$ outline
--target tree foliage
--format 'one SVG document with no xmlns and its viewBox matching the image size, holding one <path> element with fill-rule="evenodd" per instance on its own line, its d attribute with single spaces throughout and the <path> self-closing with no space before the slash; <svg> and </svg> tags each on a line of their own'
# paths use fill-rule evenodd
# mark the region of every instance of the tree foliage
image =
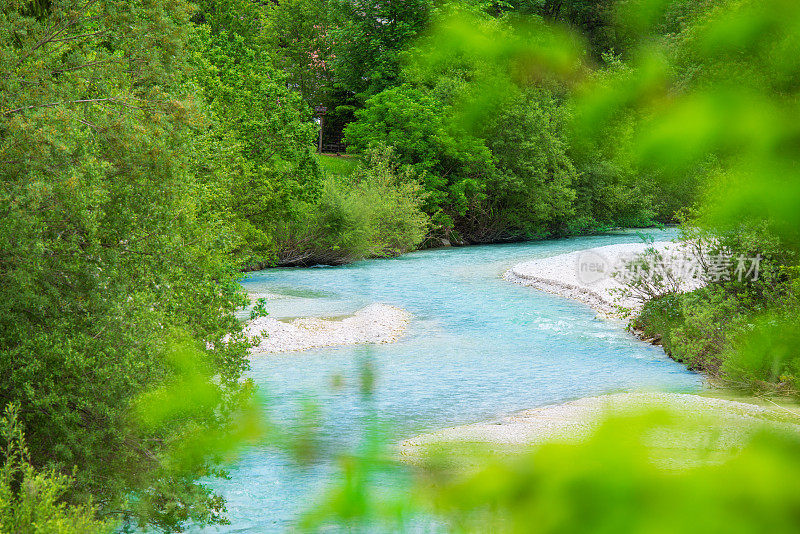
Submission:
<svg viewBox="0 0 800 534">
<path fill-rule="evenodd" d="M 0 206 L 0 308 L 0 397 L 19 406 L 19 421 L 26 427 L 30 465 L 75 477 L 69 500 L 79 503 L 95 502 L 101 514 L 176 530 L 186 519 L 219 520 L 224 503 L 196 479 L 215 472 L 212 452 L 190 464 L 172 464 L 165 436 L 131 419 L 134 400 L 146 390 L 170 380 L 179 371 L 164 358 L 175 332 L 185 332 L 216 379 L 227 407 L 220 414 L 231 412 L 241 394 L 247 344 L 232 311 L 244 303 L 229 256 L 231 233 L 222 220 L 206 212 L 202 205 L 212 187 L 196 178 L 193 156 L 198 125 L 198 98 L 190 89 L 188 69 L 192 6 L 180 0 L 155 3 L 67 0 L 60 2 L 8 2 L 0 15 Z M 187 412 L 186 420 L 212 431 L 220 421 Z"/>
<path fill-rule="evenodd" d="M 258 7 L 245 2 L 211 2 L 196 17 L 199 21 L 193 44 L 194 78 L 204 97 L 209 123 L 204 135 L 200 163 L 207 182 L 221 185 L 215 198 L 203 206 L 220 214 L 234 227 L 237 240 L 235 254 L 244 265 L 264 265 L 274 260 L 276 254 L 275 231 L 281 221 L 297 217 L 294 207 L 315 197 L 319 192 L 319 169 L 311 151 L 315 133 L 309 109 L 298 93 L 288 88 L 286 75 L 274 67 L 264 29 L 265 15 Z M 235 25 L 228 21 L 236 18 Z"/>
<path fill-rule="evenodd" d="M 91 506 L 69 505 L 62 501 L 72 487 L 72 479 L 53 470 L 37 471 L 31 464 L 16 406 L 10 403 L 5 409 L 0 424 L 0 442 L 3 446 L 2 461 L 0 468 L 0 531 L 24 534 L 96 534 L 113 532 L 114 523 L 95 520 L 95 511 Z"/>
<path fill-rule="evenodd" d="M 356 0 L 352 1 L 340 1 L 336 4 L 341 22 L 333 31 L 333 48 L 335 56 L 333 63 L 334 75 L 338 84 L 355 95 L 361 102 L 385 89 L 397 85 L 400 79 L 400 53 L 425 29 L 433 4 L 432 0 L 386 0 L 374 1 Z"/>
<path fill-rule="evenodd" d="M 341 263 L 404 253 L 435 237 L 466 243 L 553 236 L 672 220 L 678 209 L 697 204 L 690 231 L 725 251 L 761 254 L 773 263 L 758 285 L 714 284 L 688 295 L 667 295 L 650 303 L 638 321 L 661 339 L 676 358 L 733 381 L 796 391 L 800 373 L 797 350 L 798 156 L 799 8 L 790 0 L 503 1 L 435 4 L 428 0 L 371 2 L 324 0 L 201 0 L 196 6 L 184 0 L 6 0 L 0 20 L 0 398 L 16 407 L 6 411 L 0 505 L 2 528 L 18 531 L 90 531 L 106 529 L 106 520 L 175 532 L 191 524 L 224 523 L 224 501 L 198 480 L 224 473 L 218 468 L 239 443 L 258 435 L 250 382 L 242 380 L 249 345 L 234 314 L 247 301 L 237 283 L 238 269 L 277 264 Z M 327 105 L 326 122 L 363 160 L 352 172 L 326 172 L 312 152 L 316 134 L 311 105 Z M 585 473 L 576 472 L 570 484 L 585 482 Z M 503 492 L 488 497 L 508 505 Z"/>
<path fill-rule="evenodd" d="M 413 250 L 423 241 L 427 234 L 429 218 L 421 209 L 425 196 L 412 168 L 398 164 L 392 150 L 384 146 L 377 146 L 371 150 L 367 160 L 346 177 L 329 174 L 325 178 L 320 198 L 304 207 L 304 215 L 295 222 L 288 222 L 280 234 L 280 263 L 289 265 L 338 264 L 347 263 L 367 257 L 389 257 Z"/>
<path fill-rule="evenodd" d="M 332 63 L 336 56 L 333 50 L 335 42 L 333 32 L 338 28 L 341 21 L 339 6 L 335 0 L 282 0 L 272 4 L 265 17 L 265 35 L 281 70 L 286 73 L 290 86 L 301 94 L 305 101 L 312 106 L 329 102 L 330 95 L 334 90 L 333 67 Z"/>
</svg>

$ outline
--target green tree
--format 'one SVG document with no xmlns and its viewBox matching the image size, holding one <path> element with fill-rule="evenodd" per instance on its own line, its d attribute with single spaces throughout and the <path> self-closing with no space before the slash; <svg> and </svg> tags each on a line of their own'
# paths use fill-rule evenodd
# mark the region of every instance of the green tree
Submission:
<svg viewBox="0 0 800 534">
<path fill-rule="evenodd" d="M 170 381 L 181 371 L 165 357 L 176 331 L 189 336 L 220 390 L 217 417 L 187 412 L 181 423 L 213 432 L 234 412 L 246 390 L 240 380 L 248 345 L 232 312 L 245 301 L 228 256 L 232 237 L 224 222 L 200 206 L 214 189 L 194 175 L 195 129 L 201 126 L 196 97 L 189 89 L 188 65 L 192 6 L 182 0 L 153 3 L 110 0 L 49 2 L 12 0 L 0 12 L 0 331 L 0 397 L 19 406 L 19 418 L 26 430 L 30 463 L 35 469 L 51 469 L 76 478 L 68 499 L 76 503 L 95 502 L 101 514 L 173 531 L 190 520 L 221 522 L 225 503 L 197 479 L 216 473 L 218 458 L 212 449 L 188 463 L 173 462 L 166 434 L 139 423 L 132 415 L 133 406 L 142 393 Z"/>
<path fill-rule="evenodd" d="M 721 0 L 695 3 L 655 1 L 621 4 L 619 16 L 629 34 L 638 36 L 628 69 L 610 74 L 605 80 L 592 79 L 576 97 L 579 135 L 596 142 L 621 122 L 630 122 L 630 137 L 621 146 L 637 170 L 659 177 L 660 191 L 700 190 L 700 194 L 690 199 L 698 205 L 686 223 L 690 243 L 702 243 L 716 256 L 759 258 L 763 261 L 757 282 L 721 278 L 710 280 L 709 286 L 687 295 L 671 295 L 648 304 L 636 323 L 661 338 L 674 357 L 729 381 L 738 387 L 794 392 L 798 391 L 797 334 L 797 255 L 800 250 L 798 232 L 797 128 L 783 120 L 797 112 L 800 37 L 796 23 L 799 8 L 795 3 L 780 1 Z"/>
<path fill-rule="evenodd" d="M 381 144 L 387 144 L 395 149 L 401 163 L 411 165 L 422 175 L 422 180 L 428 195 L 425 206 L 426 211 L 433 216 L 433 222 L 446 232 L 453 230 L 455 217 L 463 216 L 482 193 L 483 181 L 488 173 L 492 172 L 491 155 L 482 141 L 468 134 L 449 120 L 446 107 L 436 99 L 419 89 L 405 85 L 388 89 L 369 99 L 365 108 L 356 113 L 357 121 L 348 125 L 345 132 L 347 142 L 353 151 L 363 152 Z"/>
<path fill-rule="evenodd" d="M 563 110 L 553 98 L 544 91 L 529 91 L 509 100 L 484 123 L 481 134 L 492 154 L 497 170 L 487 185 L 486 212 L 489 219 L 480 226 L 494 230 L 487 235 L 486 241 L 514 238 L 531 238 L 565 234 L 571 231 L 586 229 L 575 218 L 581 215 L 574 208 L 576 172 L 568 154 Z"/>
<path fill-rule="evenodd" d="M 317 128 L 311 120 L 310 109 L 297 92 L 288 88 L 286 76 L 274 66 L 264 29 L 264 13 L 248 2 L 210 2 L 196 17 L 200 23 L 197 28 L 193 60 L 196 80 L 206 101 L 209 120 L 201 157 L 207 181 L 213 184 L 225 183 L 225 187 L 206 207 L 224 214 L 234 227 L 238 238 L 235 254 L 244 266 L 262 266 L 274 260 L 276 252 L 275 232 L 284 222 L 297 217 L 295 207 L 319 195 L 319 169 L 311 149 Z M 229 18 L 237 19 L 237 24 L 228 23 Z"/>
<path fill-rule="evenodd" d="M 0 424 L 0 443 L 3 447 L 0 469 L 0 532 L 20 534 L 88 534 L 111 533 L 114 529 L 114 523 L 98 521 L 94 518 L 95 510 L 89 506 L 70 506 L 62 501 L 74 482 L 71 478 L 54 471 L 37 472 L 31 464 L 22 429 L 18 419 L 18 408 L 10 404 L 5 407 Z"/>
<path fill-rule="evenodd" d="M 333 43 L 332 32 L 337 25 L 336 16 L 338 12 L 334 0 L 280 0 L 272 5 L 266 16 L 266 32 L 278 66 L 287 74 L 289 84 L 302 94 L 304 100 L 311 106 L 329 102 L 329 96 L 333 89 Z"/>
<path fill-rule="evenodd" d="M 433 4 L 431 0 L 386 0 L 376 1 L 356 0 L 337 2 L 341 20 L 332 34 L 335 58 L 333 64 L 334 73 L 337 83 L 355 95 L 361 102 L 385 89 L 399 84 L 401 66 L 399 61 L 400 53 L 425 29 Z"/>
</svg>

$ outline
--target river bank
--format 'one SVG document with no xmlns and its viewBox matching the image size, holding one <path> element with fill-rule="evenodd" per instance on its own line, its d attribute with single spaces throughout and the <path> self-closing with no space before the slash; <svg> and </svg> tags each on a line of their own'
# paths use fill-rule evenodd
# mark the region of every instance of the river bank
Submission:
<svg viewBox="0 0 800 534">
<path fill-rule="evenodd" d="M 702 449 L 704 454 L 729 452 L 746 443 L 748 439 L 765 427 L 792 432 L 800 432 L 797 415 L 749 403 L 689 394 L 643 392 L 617 394 L 583 398 L 565 403 L 524 410 L 498 419 L 447 428 L 402 441 L 399 446 L 400 457 L 411 462 L 424 458 L 426 454 L 446 450 L 456 451 L 460 448 L 481 445 L 485 452 L 508 452 L 553 441 L 579 441 L 587 437 L 609 416 L 640 414 L 650 410 L 662 410 L 677 416 L 682 426 L 678 433 L 665 431 L 656 447 L 676 451 L 683 461 L 686 451 Z"/>
<path fill-rule="evenodd" d="M 627 294 L 623 291 L 624 287 L 618 277 L 625 264 L 649 249 L 653 249 L 663 256 L 678 257 L 685 255 L 683 244 L 663 241 L 651 243 L 635 243 L 617 244 L 581 250 L 559 255 L 523 262 L 515 265 L 502 275 L 505 280 L 578 301 L 583 302 L 604 317 L 618 318 L 627 313 L 636 313 L 644 304 L 643 300 Z M 696 279 L 681 279 L 680 291 L 689 291 L 701 285 Z"/>
<path fill-rule="evenodd" d="M 588 435 L 606 415 L 635 408 L 664 408 L 696 418 L 708 417 L 718 436 L 728 449 L 742 443 L 756 429 L 779 420 L 788 429 L 798 432 L 800 428 L 796 423 L 800 418 L 790 410 L 777 411 L 772 408 L 749 403 L 695 395 L 663 393 L 626 393 L 583 398 L 570 402 L 521 411 L 499 419 L 447 428 L 403 441 L 400 445 L 400 457 L 415 458 L 431 447 L 443 447 L 470 443 L 503 448 L 534 445 L 553 440 L 579 440 Z M 590 248 L 516 264 L 502 275 L 505 280 L 585 303 L 603 317 L 620 318 L 622 309 L 632 314 L 641 309 L 645 301 L 622 293 L 623 285 L 615 275 L 627 263 L 650 248 L 665 256 L 677 258 L 687 255 L 682 244 L 670 242 L 651 243 L 629 243 Z M 689 291 L 701 286 L 702 282 L 695 278 L 679 279 L 679 291 Z M 787 416 L 795 423 L 786 423 Z"/>
</svg>

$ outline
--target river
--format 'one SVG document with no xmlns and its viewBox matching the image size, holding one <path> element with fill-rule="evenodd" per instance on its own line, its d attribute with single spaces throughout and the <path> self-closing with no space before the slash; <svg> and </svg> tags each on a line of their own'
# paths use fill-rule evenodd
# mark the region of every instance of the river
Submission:
<svg viewBox="0 0 800 534">
<path fill-rule="evenodd" d="M 616 322 L 598 319 L 588 306 L 501 280 L 501 273 L 517 262 L 591 247 L 641 241 L 636 231 L 551 241 L 418 251 L 395 259 L 362 261 L 348 266 L 266 270 L 250 274 L 241 282 L 249 292 L 279 294 L 266 307 L 273 318 L 347 315 L 374 301 L 402 307 L 415 315 L 408 331 L 397 344 L 327 348 L 297 353 L 253 356 L 250 375 L 266 394 L 273 419 L 279 424 L 291 421 L 304 401 L 311 399 L 321 407 L 322 431 L 329 445 L 350 443 L 356 438 L 365 406 L 357 393 L 360 362 L 371 361 L 376 374 L 374 407 L 397 441 L 430 430 L 489 419 L 515 411 L 598 394 L 645 389 L 694 393 L 702 388 L 702 378 L 667 358 L 661 349 L 637 340 Z M 313 502 L 333 470 L 325 464 L 299 468 L 282 454 L 264 446 L 247 450 L 230 469 L 231 479 L 211 482 L 227 499 L 231 525 L 207 532 L 276 532 L 288 530 L 299 513 Z M 672 239 L 675 230 L 647 231 L 658 240 Z M 340 377 L 341 387 L 331 386 Z"/>
</svg>

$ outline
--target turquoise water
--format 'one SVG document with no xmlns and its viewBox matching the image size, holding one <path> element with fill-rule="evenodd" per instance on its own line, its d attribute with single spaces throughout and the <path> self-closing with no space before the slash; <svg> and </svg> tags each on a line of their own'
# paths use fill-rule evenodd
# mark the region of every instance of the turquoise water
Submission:
<svg viewBox="0 0 800 534">
<path fill-rule="evenodd" d="M 253 356 L 250 376 L 269 394 L 272 418 L 279 423 L 291 420 L 303 399 L 313 398 L 322 407 L 322 430 L 329 446 L 351 443 L 356 438 L 364 407 L 358 396 L 359 361 L 370 358 L 377 374 L 375 406 L 397 440 L 435 429 L 488 419 L 519 410 L 609 392 L 649 389 L 690 392 L 702 388 L 702 378 L 667 358 L 661 349 L 636 340 L 617 323 L 596 318 L 594 312 L 582 304 L 504 281 L 499 276 L 516 262 L 597 246 L 641 241 L 635 232 L 542 242 L 420 251 L 389 260 L 369 260 L 347 266 L 268 270 L 252 274 L 242 282 L 248 291 L 276 293 L 283 297 L 268 302 L 268 309 L 274 318 L 347 315 L 374 301 L 402 307 L 415 315 L 409 330 L 399 342 L 386 345 L 328 348 L 299 353 Z M 332 470 L 325 463 L 308 468 L 295 467 L 286 457 L 265 447 L 248 450 L 231 469 L 231 479 L 212 483 L 227 499 L 232 524 L 209 532 L 267 532 L 288 530 L 299 513 L 314 501 Z M 649 232 L 659 240 L 673 238 L 674 230 Z M 344 388 L 331 387 L 335 375 L 344 377 Z"/>
</svg>

